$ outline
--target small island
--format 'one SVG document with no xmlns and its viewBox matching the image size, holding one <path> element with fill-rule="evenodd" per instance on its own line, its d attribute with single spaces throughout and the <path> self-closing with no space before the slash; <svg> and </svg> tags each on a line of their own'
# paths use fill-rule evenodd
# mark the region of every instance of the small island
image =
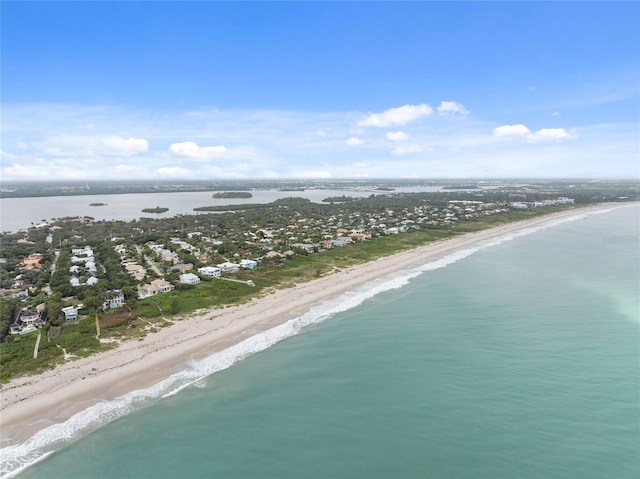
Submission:
<svg viewBox="0 0 640 479">
<path fill-rule="evenodd" d="M 95 203 L 90 203 L 89 206 L 104 206 L 108 205 L 106 203 L 94 202 Z"/>
<path fill-rule="evenodd" d="M 231 191 L 229 192 L 220 192 L 213 194 L 213 198 L 218 199 L 229 199 L 246 198 L 250 198 L 253 196 L 251 193 L 242 191 Z"/>
<path fill-rule="evenodd" d="M 154 213 L 158 214 L 167 212 L 168 210 L 169 212 L 169 208 L 164 208 L 157 206 L 159 207 L 153 208 L 146 208 L 142 210 L 142 212 L 147 213 Z"/>
</svg>

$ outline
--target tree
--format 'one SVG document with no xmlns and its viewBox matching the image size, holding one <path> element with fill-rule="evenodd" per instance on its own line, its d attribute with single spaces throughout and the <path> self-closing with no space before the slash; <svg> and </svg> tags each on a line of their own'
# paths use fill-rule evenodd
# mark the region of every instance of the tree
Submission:
<svg viewBox="0 0 640 479">
<path fill-rule="evenodd" d="M 46 302 L 46 309 L 48 318 L 50 323 L 54 326 L 60 326 L 63 322 L 63 314 L 61 311 L 63 304 L 61 298 L 59 294 L 53 294 L 49 296 Z"/>
</svg>

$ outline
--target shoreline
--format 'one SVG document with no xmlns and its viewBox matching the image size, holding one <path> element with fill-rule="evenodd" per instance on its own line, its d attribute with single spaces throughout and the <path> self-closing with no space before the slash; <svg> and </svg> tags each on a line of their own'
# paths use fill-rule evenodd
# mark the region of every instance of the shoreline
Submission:
<svg viewBox="0 0 640 479">
<path fill-rule="evenodd" d="M 65 421 L 77 413 L 103 400 L 112 400 L 129 392 L 147 388 L 183 369 L 187 362 L 224 350 L 248 338 L 300 316 L 312 307 L 372 281 L 428 262 L 487 240 L 553 221 L 623 206 L 639 204 L 635 203 L 610 203 L 567 210 L 532 219 L 510 223 L 445 240 L 435 242 L 342 270 L 290 288 L 277 290 L 260 298 L 241 305 L 210 309 L 205 312 L 196 313 L 138 341 L 131 340 L 121 343 L 117 348 L 61 365 L 40 375 L 17 378 L 0 387 L 0 431 L 2 447 L 20 443 L 40 430 Z"/>
</svg>

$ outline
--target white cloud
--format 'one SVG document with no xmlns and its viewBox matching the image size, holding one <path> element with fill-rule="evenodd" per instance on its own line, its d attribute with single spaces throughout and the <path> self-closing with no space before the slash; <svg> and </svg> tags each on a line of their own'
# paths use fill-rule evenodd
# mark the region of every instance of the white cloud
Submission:
<svg viewBox="0 0 640 479">
<path fill-rule="evenodd" d="M 323 138 L 327 136 L 327 135 L 326 131 L 322 130 L 318 130 L 316 133 L 317 136 Z"/>
<path fill-rule="evenodd" d="M 196 160 L 205 160 L 222 158 L 227 151 L 227 149 L 224 145 L 201 147 L 194 142 L 188 141 L 187 142 L 175 143 L 171 144 L 169 148 L 169 153 L 174 157 L 191 159 Z"/>
<path fill-rule="evenodd" d="M 505 125 L 498 127 L 493 130 L 493 135 L 497 137 L 501 137 L 524 136 L 530 134 L 530 130 L 523 124 L 517 124 L 515 125 Z"/>
<path fill-rule="evenodd" d="M 575 130 L 569 131 L 563 128 L 544 128 L 532 133 L 529 128 L 522 124 L 518 124 L 516 125 L 505 125 L 498 127 L 493 130 L 493 135 L 496 137 L 512 137 L 521 138 L 524 142 L 529 143 L 554 142 L 573 139 L 577 139 L 577 134 Z"/>
<path fill-rule="evenodd" d="M 355 146 L 363 144 L 365 142 L 361 139 L 356 137 L 350 137 L 346 142 L 348 145 Z"/>
<path fill-rule="evenodd" d="M 428 104 L 411 105 L 407 104 L 397 108 L 392 108 L 380 113 L 375 113 L 368 116 L 364 119 L 358 122 L 358 126 L 368 127 L 369 126 L 377 127 L 400 126 L 405 125 L 422 117 L 433 114 L 433 110 Z"/>
<path fill-rule="evenodd" d="M 229 149 L 223 145 L 211 146 L 200 146 L 196 143 L 191 141 L 175 143 L 170 145 L 168 151 L 172 157 L 197 161 L 207 161 L 225 159 L 238 159 L 253 155 L 249 149 Z"/>
<path fill-rule="evenodd" d="M 465 115 L 469 114 L 469 110 L 466 109 L 463 104 L 455 102 L 442 101 L 440 105 L 436 108 L 440 116 L 443 116 L 451 114 L 456 114 Z"/>
<path fill-rule="evenodd" d="M 556 142 L 560 141 L 573 139 L 577 138 L 577 134 L 574 129 L 570 132 L 563 128 L 547 128 L 545 129 L 541 129 L 532 134 L 528 135 L 526 139 L 527 143 L 552 142 Z"/>
<path fill-rule="evenodd" d="M 392 141 L 400 141 L 405 140 L 409 138 L 408 134 L 402 131 L 398 131 L 394 132 L 387 132 L 386 134 L 386 138 Z"/>
<path fill-rule="evenodd" d="M 369 168 L 369 164 L 365 162 L 358 162 L 352 165 L 355 168 Z"/>
<path fill-rule="evenodd" d="M 48 138 L 41 142 L 34 142 L 30 145 L 38 149 L 51 156 L 81 157 L 102 156 L 116 156 L 127 157 L 147 151 L 149 147 L 147 140 L 140 138 L 127 137 L 112 135 L 73 135 L 61 134 Z"/>
<path fill-rule="evenodd" d="M 396 147 L 390 152 L 394 155 L 399 156 L 414 153 L 424 152 L 424 148 L 420 146 L 416 145 L 411 145 L 413 146 L 400 147 L 402 146 Z"/>
</svg>

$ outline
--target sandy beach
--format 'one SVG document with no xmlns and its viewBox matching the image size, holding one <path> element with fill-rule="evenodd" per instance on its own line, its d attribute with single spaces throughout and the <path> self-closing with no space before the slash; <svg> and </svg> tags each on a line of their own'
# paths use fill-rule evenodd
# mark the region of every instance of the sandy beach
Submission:
<svg viewBox="0 0 640 479">
<path fill-rule="evenodd" d="M 398 271 L 408 269 L 482 241 L 558 219 L 610 208 L 612 204 L 571 210 L 521 222 L 517 222 L 427 245 L 343 270 L 307 283 L 299 284 L 291 288 L 279 290 L 240 306 L 213 309 L 176 322 L 171 326 L 147 335 L 144 339 L 124 342 L 114 349 L 97 355 L 68 362 L 52 370 L 33 377 L 18 378 L 1 387 L 0 423 L 3 446 L 26 439 L 39 430 L 64 421 L 76 413 L 102 400 L 115 398 L 131 391 L 148 387 L 182 369 L 187 361 L 204 357 L 216 351 L 220 351 L 249 337 L 300 315 L 314 305 L 374 280 Z"/>
</svg>

